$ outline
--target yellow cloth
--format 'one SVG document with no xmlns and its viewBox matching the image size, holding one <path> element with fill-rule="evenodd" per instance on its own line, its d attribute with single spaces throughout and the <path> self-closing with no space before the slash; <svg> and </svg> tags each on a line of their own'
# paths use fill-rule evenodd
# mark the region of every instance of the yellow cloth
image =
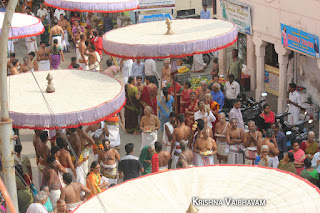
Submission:
<svg viewBox="0 0 320 213">
<path fill-rule="evenodd" d="M 100 186 L 101 178 L 100 174 L 97 174 L 92 171 L 91 171 L 88 176 L 87 178 L 86 185 L 91 191 L 91 193 L 88 198 L 89 199 L 103 191 L 105 190 L 103 189 L 101 189 Z"/>
<path fill-rule="evenodd" d="M 77 162 L 82 163 L 83 161 L 83 155 L 81 154 L 79 158 L 79 161 Z M 75 163 L 75 161 L 76 161 L 74 156 L 71 156 L 72 162 Z"/>
</svg>

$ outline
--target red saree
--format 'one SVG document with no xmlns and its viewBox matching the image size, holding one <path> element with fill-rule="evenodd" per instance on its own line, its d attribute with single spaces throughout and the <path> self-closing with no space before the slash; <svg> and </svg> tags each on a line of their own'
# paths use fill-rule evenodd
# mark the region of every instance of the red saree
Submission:
<svg viewBox="0 0 320 213">
<path fill-rule="evenodd" d="M 157 89 L 156 85 L 152 84 L 147 85 L 149 86 L 145 86 L 140 97 L 140 103 L 142 104 L 143 108 L 143 110 L 146 106 L 150 106 L 153 110 L 152 115 L 153 113 L 156 117 L 157 115 L 157 97 L 156 99 L 157 93 Z M 142 114 L 144 115 L 144 111 Z"/>
<path fill-rule="evenodd" d="M 196 99 L 194 103 L 192 105 L 189 99 L 189 101 L 188 101 L 186 105 L 189 112 L 193 112 L 194 113 L 198 111 L 199 110 L 198 105 L 199 100 Z M 194 115 L 190 115 L 186 114 L 185 116 L 186 120 L 186 125 L 190 127 L 191 128 L 195 121 L 194 120 Z"/>
<path fill-rule="evenodd" d="M 188 102 L 190 99 L 190 94 L 193 90 L 191 89 L 188 91 L 184 89 L 181 94 L 181 101 Z M 180 113 L 184 113 L 183 114 L 185 113 L 185 109 L 187 105 L 187 103 L 183 104 L 181 104 L 180 109 Z"/>
</svg>

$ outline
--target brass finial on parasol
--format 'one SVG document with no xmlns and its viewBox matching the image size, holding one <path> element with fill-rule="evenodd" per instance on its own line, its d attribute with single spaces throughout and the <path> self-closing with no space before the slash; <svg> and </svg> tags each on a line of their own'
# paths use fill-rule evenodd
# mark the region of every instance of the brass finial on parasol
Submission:
<svg viewBox="0 0 320 213">
<path fill-rule="evenodd" d="M 188 213 L 197 213 L 199 210 L 192 205 L 192 203 L 190 203 L 190 204 L 187 211 L 185 212 Z"/>
<path fill-rule="evenodd" d="M 176 34 L 172 31 L 171 26 L 172 23 L 169 18 L 167 18 L 165 23 L 167 24 L 167 28 L 168 28 L 166 33 L 164 34 L 167 35 L 172 35 Z"/>
<path fill-rule="evenodd" d="M 55 88 L 53 86 L 52 82 L 53 78 L 51 74 L 49 72 L 46 78 L 46 79 L 48 82 L 47 88 L 46 91 L 47 93 L 51 93 L 55 92 Z"/>
</svg>

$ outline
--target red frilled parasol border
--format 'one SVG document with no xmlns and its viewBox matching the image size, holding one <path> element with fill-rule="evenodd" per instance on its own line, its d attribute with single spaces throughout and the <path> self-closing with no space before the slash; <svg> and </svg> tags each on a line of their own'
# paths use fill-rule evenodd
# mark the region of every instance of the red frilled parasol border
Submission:
<svg viewBox="0 0 320 213">
<path fill-rule="evenodd" d="M 111 10 L 105 9 L 107 10 L 95 10 L 81 9 L 77 8 L 72 4 L 76 4 L 72 2 L 69 2 L 65 1 L 66 4 L 68 4 L 70 5 L 68 6 L 72 8 L 61 7 L 58 6 L 51 3 L 51 4 L 46 2 L 48 1 L 55 2 L 55 0 L 45 0 L 44 2 L 47 6 L 52 7 L 63 10 L 79 12 L 85 12 L 94 13 L 92 12 L 101 13 L 116 13 L 128 11 L 135 10 L 139 8 L 139 5 L 132 7 L 128 9 L 115 10 Z M 99 4 L 94 2 L 89 2 L 94 0 L 87 0 L 89 1 L 84 4 Z M 134 0 L 129 1 L 132 2 L 134 2 Z M 109 3 L 111 4 L 113 3 L 111 2 Z M 105 3 L 105 4 L 109 4 L 107 3 Z M 100 3 L 101 4 L 104 4 L 102 3 Z M 116 4 L 115 2 L 114 4 Z M 61 3 L 61 0 L 60 1 Z M 85 9 L 85 6 L 84 7 Z"/>
<path fill-rule="evenodd" d="M 177 55 L 158 56 L 149 57 L 145 56 L 142 57 L 138 56 L 134 56 L 136 57 L 122 55 L 114 54 L 109 52 L 104 49 L 103 49 L 106 54 L 116 57 L 121 58 L 138 59 L 158 59 L 175 58 L 182 58 L 188 56 L 192 56 L 196 54 L 204 54 L 217 51 L 221 49 L 227 48 L 227 47 L 231 46 L 237 41 L 238 37 L 236 37 L 232 42 L 222 46 L 212 49 L 205 51 L 197 51 L 193 53 Z"/>
<path fill-rule="evenodd" d="M 198 166 L 201 167 L 207 167 L 222 166 L 227 167 L 231 166 L 248 167 L 256 167 L 265 169 L 276 170 L 276 171 L 288 174 L 304 182 L 313 188 L 320 194 L 320 189 L 316 186 L 310 182 L 308 180 L 297 175 L 287 171 L 281 170 L 277 168 L 264 167 L 259 165 L 253 165 L 235 164 L 214 164 L 216 165 Z M 161 172 L 147 174 L 133 179 L 128 180 L 124 182 L 118 184 L 112 187 L 113 188 L 117 187 L 128 182 L 134 181 L 137 179 L 145 178 L 149 176 L 156 175 L 159 173 L 170 172 L 175 170 L 190 169 L 195 168 L 193 167 L 186 167 L 188 168 L 184 168 L 172 169 Z M 95 194 L 95 196 L 86 201 L 77 207 L 73 212 L 76 213 L 77 210 L 80 206 L 89 201 L 96 196 Z M 108 190 L 112 188 L 109 188 L 104 191 L 99 193 L 100 194 Z"/>
</svg>

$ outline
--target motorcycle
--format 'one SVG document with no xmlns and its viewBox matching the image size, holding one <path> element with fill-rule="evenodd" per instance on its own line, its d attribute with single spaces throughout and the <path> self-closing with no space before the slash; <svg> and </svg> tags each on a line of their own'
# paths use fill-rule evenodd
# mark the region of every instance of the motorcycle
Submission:
<svg viewBox="0 0 320 213">
<path fill-rule="evenodd" d="M 214 56 L 213 53 L 205 53 L 207 54 L 203 54 L 203 58 L 204 64 L 205 62 L 207 66 L 209 65 L 211 61 Z M 184 64 L 189 64 L 192 68 L 193 62 L 193 56 L 188 56 L 183 58 L 182 59 Z"/>
</svg>

